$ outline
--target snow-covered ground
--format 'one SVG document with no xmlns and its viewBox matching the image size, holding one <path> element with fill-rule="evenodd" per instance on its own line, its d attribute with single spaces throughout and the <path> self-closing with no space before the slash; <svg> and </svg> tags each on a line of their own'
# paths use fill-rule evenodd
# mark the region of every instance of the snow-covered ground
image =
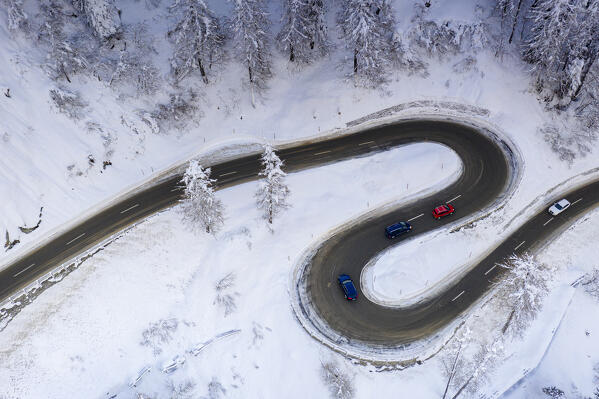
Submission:
<svg viewBox="0 0 599 399">
<path fill-rule="evenodd" d="M 27 398 L 104 397 L 105 393 L 125 392 L 125 397 L 134 397 L 128 383 L 144 365 L 153 367 L 138 387 L 139 392 L 167 395 L 166 381 L 194 380 L 196 396 L 259 397 L 306 397 L 324 397 L 329 392 L 321 377 L 321 364 L 332 361 L 354 382 L 357 397 L 389 397 L 405 391 L 409 397 L 437 398 L 445 386 L 437 359 L 403 371 L 377 372 L 373 367 L 356 365 L 315 342 L 298 324 L 289 305 L 288 282 L 296 256 L 330 229 L 384 203 L 401 200 L 415 192 L 447 183 L 460 166 L 452 152 L 441 146 L 422 144 L 289 176 L 293 207 L 276 222 L 272 234 L 259 217 L 254 204 L 255 183 L 218 192 L 227 209 L 225 229 L 216 238 L 192 235 L 183 230 L 176 210 L 167 211 L 136 227 L 27 306 L 0 335 L 0 396 Z M 54 108 L 47 93 L 56 86 L 39 67 L 45 56 L 23 37 L 12 38 L 2 20 L 0 27 L 0 89 L 10 88 L 11 98 L 0 94 L 0 228 L 22 242 L 0 256 L 2 265 L 68 222 L 165 169 L 220 142 L 254 142 L 298 139 L 344 128 L 346 123 L 389 106 L 423 99 L 452 101 L 490 110 L 484 120 L 512 142 L 522 161 L 520 180 L 507 205 L 492 215 L 456 232 L 436 231 L 388 251 L 364 278 L 375 298 L 400 304 L 431 292 L 480 256 L 560 191 L 597 176 L 597 150 L 567 166 L 550 149 L 537 128 L 550 121 L 566 127 L 568 121 L 546 111 L 531 92 L 526 66 L 507 55 L 501 60 L 485 50 L 475 55 L 474 63 L 465 62 L 470 53 L 430 60 L 428 77 L 397 73 L 383 90 L 362 90 L 343 80 L 337 66 L 343 57 L 337 52 L 299 72 L 290 70 L 280 55 L 275 58 L 275 73 L 265 97 L 253 108 L 240 83 L 241 67 L 230 64 L 216 83 L 202 90 L 202 116 L 182 130 L 155 132 L 140 120 L 139 109 L 153 105 L 119 94 L 92 78 L 76 78 L 68 89 L 81 91 L 86 104 L 79 120 L 69 119 Z M 556 385 L 571 395 L 591 395 L 599 361 L 597 344 L 599 304 L 578 288 L 541 365 L 507 395 L 510 399 L 542 397 L 541 387 Z M 567 283 L 596 265 L 593 246 L 598 216 L 596 212 L 544 250 L 542 259 L 565 269 L 561 283 Z M 125 24 L 149 20 L 150 31 L 162 35 L 165 30 L 167 1 L 157 9 L 135 12 L 143 2 L 121 2 Z M 478 12 L 475 3 L 466 0 L 429 8 L 429 19 L 467 21 Z M 196 357 L 185 352 L 220 333 L 240 328 L 240 333 L 213 342 Z M 411 25 L 412 4 L 395 2 L 400 29 Z M 178 354 L 188 359 L 181 369 L 166 377 L 157 370 Z M 155 59 L 163 74 L 168 72 L 169 46 L 159 40 Z M 43 206 L 41 227 L 29 234 L 21 233 L 18 227 L 33 227 Z M 446 257 L 429 257 L 420 248 L 435 245 Z M 402 166 L 390 174 L 385 165 L 399 156 Z M 229 13 L 228 2 L 214 1 L 220 14 Z M 546 308 L 539 320 L 556 321 Z M 412 268 L 395 267 L 410 256 Z M 437 174 L 441 162 L 446 175 Z M 480 2 L 488 12 L 491 2 Z"/>
</svg>

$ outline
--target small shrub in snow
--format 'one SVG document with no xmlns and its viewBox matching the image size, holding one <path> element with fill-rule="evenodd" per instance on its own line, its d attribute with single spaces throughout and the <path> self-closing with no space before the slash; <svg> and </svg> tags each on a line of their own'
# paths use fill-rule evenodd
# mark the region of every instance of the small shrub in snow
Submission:
<svg viewBox="0 0 599 399">
<path fill-rule="evenodd" d="M 410 41 L 410 46 L 416 46 L 425 50 L 428 55 L 433 55 L 441 58 L 447 55 L 456 54 L 459 50 L 459 46 L 456 40 L 456 33 L 449 27 L 447 23 L 439 25 L 434 21 L 429 21 L 423 20 L 417 17 L 415 27 L 407 33 Z"/>
<path fill-rule="evenodd" d="M 471 56 L 467 56 L 467 57 L 456 63 L 452 66 L 452 70 L 456 73 L 464 73 L 476 69 L 476 62 L 477 62 L 476 58 L 475 58 Z"/>
<path fill-rule="evenodd" d="M 204 231 L 207 233 L 215 233 L 222 227 L 223 221 L 223 209 L 222 202 L 215 197 L 214 190 L 212 186 L 216 180 L 210 178 L 211 168 L 203 169 L 197 160 L 191 160 L 181 181 L 184 185 L 184 197 L 181 206 L 181 211 L 183 215 L 183 220 L 192 231 L 197 232 Z"/>
<path fill-rule="evenodd" d="M 173 339 L 172 334 L 178 329 L 178 321 L 175 319 L 169 319 L 165 320 L 163 319 L 149 325 L 147 329 L 143 331 L 141 345 L 151 347 L 155 356 L 162 352 L 161 345 L 169 342 Z"/>
<path fill-rule="evenodd" d="M 231 290 L 234 284 L 235 280 L 235 275 L 232 273 L 230 273 L 215 283 L 215 289 L 217 294 L 214 303 L 223 308 L 225 317 L 234 312 L 236 309 L 235 297 L 239 294 L 235 292 L 232 293 Z"/>
<path fill-rule="evenodd" d="M 443 59 L 444 57 L 457 54 L 461 52 L 476 52 L 483 49 L 488 48 L 492 40 L 490 30 L 488 25 L 485 21 L 480 21 L 470 24 L 448 21 L 441 22 L 440 24 L 435 21 L 425 19 L 425 13 L 421 11 L 417 13 L 413 20 L 414 26 L 407 34 L 409 40 L 410 46 L 423 49 L 428 55 L 437 57 Z"/>
<path fill-rule="evenodd" d="M 213 377 L 209 384 L 208 385 L 208 395 L 205 399 L 218 399 L 222 398 L 226 394 L 226 390 L 216 377 Z"/>
<path fill-rule="evenodd" d="M 557 154 L 560 160 L 566 162 L 571 165 L 578 156 L 583 156 L 587 154 L 591 151 L 591 145 L 594 138 L 590 136 L 569 127 L 567 132 L 564 132 L 556 126 L 548 124 L 544 124 L 539 130 L 546 142 L 549 144 L 552 151 Z"/>
<path fill-rule="evenodd" d="M 194 390 L 195 392 L 196 383 L 191 380 L 186 380 L 179 383 L 175 383 L 172 379 L 167 382 L 167 386 L 169 393 L 169 399 L 190 399 L 195 397 Z"/>
<path fill-rule="evenodd" d="M 580 284 L 584 289 L 585 291 L 599 301 L 599 269 L 595 269 L 591 272 L 586 274 Z M 599 365 L 597 365 L 596 368 L 598 383 L 599 381 Z"/>
<path fill-rule="evenodd" d="M 120 58 L 112 75 L 110 81 L 110 85 L 114 86 L 119 85 L 125 85 L 132 86 L 138 96 L 143 95 L 152 95 L 156 93 L 160 87 L 161 81 L 161 76 L 159 70 L 152 64 L 146 61 L 141 60 L 137 55 L 133 55 L 127 52 L 122 52 Z"/>
<path fill-rule="evenodd" d="M 342 370 L 336 362 L 332 361 L 328 361 L 322 364 L 321 373 L 322 378 L 325 384 L 329 389 L 332 398 L 341 399 L 349 399 L 353 398 L 355 394 L 355 390 L 353 385 L 351 376 Z"/>
<path fill-rule="evenodd" d="M 199 97 L 195 90 L 189 89 L 182 92 L 171 94 L 168 103 L 159 104 L 156 109 L 151 115 L 159 124 L 162 131 L 167 131 L 171 128 L 181 130 L 185 128 L 189 122 L 202 116 L 202 114 L 197 104 Z"/>
<path fill-rule="evenodd" d="M 416 53 L 411 46 L 404 44 L 401 34 L 397 31 L 392 35 L 391 47 L 389 55 L 391 60 L 395 66 L 407 72 L 412 75 L 417 75 L 422 77 L 426 77 L 429 75 L 428 68 L 428 64 L 421 59 Z"/>
<path fill-rule="evenodd" d="M 72 119 L 78 120 L 83 116 L 82 112 L 87 105 L 87 103 L 83 100 L 78 92 L 71 92 L 59 88 L 55 89 L 51 89 L 49 93 L 52 101 L 57 110 Z"/>
<path fill-rule="evenodd" d="M 552 387 L 546 387 L 542 388 L 543 394 L 544 392 L 547 397 L 554 399 L 565 399 L 565 392 L 560 389 L 554 386 L 550 386 Z"/>
</svg>

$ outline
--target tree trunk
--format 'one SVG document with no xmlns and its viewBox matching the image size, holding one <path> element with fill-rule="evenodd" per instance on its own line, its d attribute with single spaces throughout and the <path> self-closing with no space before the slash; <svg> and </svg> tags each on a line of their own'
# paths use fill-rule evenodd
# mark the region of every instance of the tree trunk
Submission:
<svg viewBox="0 0 599 399">
<path fill-rule="evenodd" d="M 513 309 L 510 314 L 507 320 L 502 329 L 502 334 L 506 334 L 505 333 L 514 315 L 516 310 L 514 309 Z"/>
<path fill-rule="evenodd" d="M 358 64 L 357 55 L 358 53 L 357 48 L 354 53 L 353 64 L 353 71 L 356 76 L 358 72 Z"/>
<path fill-rule="evenodd" d="M 290 54 L 289 61 L 292 62 L 293 62 L 295 58 L 293 46 L 290 46 Z"/>
<path fill-rule="evenodd" d="M 522 2 L 522 0 L 519 0 L 518 5 L 514 19 L 510 36 L 508 42 L 510 45 L 512 42 L 515 31 L 516 26 L 517 24 L 520 11 Z"/>
<path fill-rule="evenodd" d="M 474 378 L 474 374 L 472 375 L 471 375 L 469 379 L 463 384 L 457 392 L 452 398 L 452 399 L 456 399 L 469 384 L 473 379 Z"/>
<path fill-rule="evenodd" d="M 443 394 L 443 395 L 442 399 L 445 399 L 452 379 L 455 374 L 455 371 L 460 353 L 461 353 L 461 348 L 462 344 L 460 341 L 460 345 L 458 348 L 454 362 L 452 366 L 445 390 Z"/>
<path fill-rule="evenodd" d="M 61 65 L 61 70 L 65 77 L 68 82 L 71 83 L 71 81 L 64 68 L 64 65 Z"/>
<path fill-rule="evenodd" d="M 208 83 L 207 75 L 206 75 L 204 67 L 200 58 L 198 57 L 197 61 L 200 72 L 200 73 L 205 84 L 209 84 Z"/>
<path fill-rule="evenodd" d="M 593 64 L 596 60 L 598 55 L 599 50 L 598 50 L 592 49 L 594 50 L 590 50 L 595 54 L 592 54 L 583 67 L 579 84 L 571 98 L 573 102 L 576 99 L 580 92 L 583 86 L 587 76 Z"/>
</svg>

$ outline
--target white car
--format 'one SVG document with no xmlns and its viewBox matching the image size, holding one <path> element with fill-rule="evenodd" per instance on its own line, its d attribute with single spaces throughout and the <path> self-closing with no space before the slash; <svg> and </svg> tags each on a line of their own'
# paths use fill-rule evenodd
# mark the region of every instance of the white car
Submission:
<svg viewBox="0 0 599 399">
<path fill-rule="evenodd" d="M 555 216 L 559 214 L 569 207 L 571 205 L 569 201 L 565 199 L 561 199 L 561 200 L 555 203 L 550 207 L 549 207 L 548 211 L 551 215 Z"/>
</svg>

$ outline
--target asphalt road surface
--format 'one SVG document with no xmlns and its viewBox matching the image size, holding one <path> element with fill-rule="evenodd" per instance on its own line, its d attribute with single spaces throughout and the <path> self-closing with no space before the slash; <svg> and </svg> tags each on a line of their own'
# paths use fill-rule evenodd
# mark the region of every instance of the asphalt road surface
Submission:
<svg viewBox="0 0 599 399">
<path fill-rule="evenodd" d="M 449 121 L 428 121 L 416 120 L 371 129 L 358 133 L 280 150 L 278 154 L 285 163 L 285 171 L 291 172 L 372 153 L 411 143 L 427 141 L 441 143 L 450 147 L 460 156 L 464 167 L 463 174 L 454 184 L 409 206 L 347 230 L 327 242 L 314 257 L 307 280 L 309 296 L 319 314 L 335 329 L 349 338 L 382 345 L 405 343 L 428 335 L 443 326 L 468 307 L 488 289 L 490 280 L 502 269 L 493 266 L 511 253 L 526 250 L 595 204 L 599 190 L 599 182 L 567 196 L 573 204 L 565 213 L 554 218 L 543 212 L 536 216 L 510 237 L 452 288 L 430 302 L 407 309 L 386 308 L 370 302 L 363 296 L 351 304 L 344 300 L 336 281 L 337 274 L 349 273 L 358 286 L 360 272 L 369 259 L 385 248 L 402 240 L 387 241 L 383 233 L 384 226 L 400 220 L 411 220 L 414 235 L 437 228 L 457 218 L 465 217 L 493 203 L 505 190 L 511 171 L 504 153 L 508 148 L 491 140 L 470 127 Z M 182 192 L 179 182 L 181 176 L 174 177 L 143 191 L 82 222 L 71 230 L 53 239 L 46 245 L 6 266 L 0 272 L 0 301 L 109 236 L 157 212 L 173 205 L 179 200 Z M 221 188 L 257 179 L 260 168 L 260 153 L 213 165 L 212 176 Z M 430 213 L 433 206 L 444 202 L 453 202 L 457 212 L 447 220 L 434 221 Z M 399 160 L 397 165 L 389 165 L 390 173 L 403 166 Z"/>
</svg>

